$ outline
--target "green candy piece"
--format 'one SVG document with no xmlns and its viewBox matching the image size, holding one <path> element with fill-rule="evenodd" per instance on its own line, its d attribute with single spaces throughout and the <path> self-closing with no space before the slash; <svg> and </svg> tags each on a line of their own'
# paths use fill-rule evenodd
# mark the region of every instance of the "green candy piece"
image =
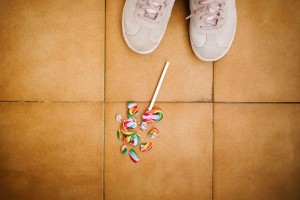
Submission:
<svg viewBox="0 0 300 200">
<path fill-rule="evenodd" d="M 122 154 L 127 155 L 128 153 L 128 149 L 127 151 L 126 145 L 123 144 L 120 148 Z"/>
<path fill-rule="evenodd" d="M 121 130 L 117 130 L 117 137 L 119 141 L 121 138 Z"/>
</svg>

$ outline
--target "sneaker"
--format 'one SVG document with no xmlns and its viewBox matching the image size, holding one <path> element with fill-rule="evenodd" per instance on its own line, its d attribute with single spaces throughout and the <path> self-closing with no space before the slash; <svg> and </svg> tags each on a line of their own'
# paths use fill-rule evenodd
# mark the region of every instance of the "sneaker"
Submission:
<svg viewBox="0 0 300 200">
<path fill-rule="evenodd" d="M 186 18 L 190 18 L 190 38 L 191 44 L 193 51 L 198 58 L 204 61 L 215 61 L 223 57 L 229 50 L 234 38 L 236 30 L 236 20 L 237 22 L 235 0 L 190 0 L 190 5 L 191 15 Z"/>
<path fill-rule="evenodd" d="M 171 13 L 175 0 L 126 0 L 123 11 L 122 24 L 122 30 L 125 41 L 129 48 L 138 53 L 142 54 L 146 54 L 150 53 L 155 50 L 158 46 L 165 32 Z"/>
</svg>

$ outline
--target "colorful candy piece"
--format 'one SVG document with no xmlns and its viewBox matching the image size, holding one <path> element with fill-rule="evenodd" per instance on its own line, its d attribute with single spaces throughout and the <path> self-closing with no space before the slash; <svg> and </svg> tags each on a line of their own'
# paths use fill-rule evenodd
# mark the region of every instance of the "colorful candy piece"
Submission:
<svg viewBox="0 0 300 200">
<path fill-rule="evenodd" d="M 125 144 L 123 144 L 120 148 L 121 153 L 125 155 L 129 154 L 128 153 L 128 151 Z"/>
<path fill-rule="evenodd" d="M 123 142 L 126 142 L 134 146 L 138 146 L 139 142 L 140 144 L 140 139 L 138 135 L 136 134 L 135 134 L 128 136 L 124 137 Z"/>
<path fill-rule="evenodd" d="M 140 128 L 144 131 L 145 131 L 147 127 L 147 123 L 148 125 L 149 123 L 158 121 L 162 120 L 163 116 L 163 113 L 161 109 L 156 107 L 155 108 L 151 109 L 153 110 L 147 111 L 142 115 L 143 121 L 140 126 Z"/>
<path fill-rule="evenodd" d="M 129 102 L 127 106 L 128 110 L 128 116 L 135 116 L 136 115 L 138 111 L 138 107 L 136 102 Z"/>
<path fill-rule="evenodd" d="M 128 129 L 132 129 L 136 128 L 137 124 L 137 122 L 134 118 L 130 117 L 129 118 L 124 120 L 123 123 L 124 128 Z"/>
<path fill-rule="evenodd" d="M 122 116 L 119 114 L 117 114 L 115 118 L 117 122 L 121 122 L 122 120 Z"/>
<path fill-rule="evenodd" d="M 121 130 L 117 130 L 117 137 L 119 141 L 121 138 Z"/>
<path fill-rule="evenodd" d="M 155 115 L 154 121 L 161 121 L 163 118 L 163 113 L 161 109 L 156 107 L 152 109 L 151 112 L 154 116 Z"/>
<path fill-rule="evenodd" d="M 147 111 L 142 115 L 142 117 L 144 122 L 151 122 L 158 121 L 162 120 L 163 116 L 163 113 L 161 109 L 160 108 L 156 108 L 156 107 L 152 109 L 153 110 Z"/>
<path fill-rule="evenodd" d="M 122 124 L 121 130 L 123 134 L 127 136 L 130 135 L 134 134 L 134 132 L 128 129 L 136 128 L 135 127 L 137 126 L 136 121 L 136 120 L 132 118 L 127 118 L 129 119 L 125 119 Z"/>
<path fill-rule="evenodd" d="M 138 162 L 139 160 L 139 159 L 136 153 L 132 148 L 129 152 L 129 155 L 131 159 L 135 162 Z"/>
<path fill-rule="evenodd" d="M 131 136 L 132 138 L 131 134 L 130 136 L 127 136 L 123 138 L 123 142 L 124 142 L 128 143 L 132 141 L 132 140 Z"/>
<path fill-rule="evenodd" d="M 121 132 L 126 136 L 133 135 L 134 133 L 134 132 L 128 129 L 125 129 L 122 125 L 121 130 Z"/>
<path fill-rule="evenodd" d="M 147 127 L 147 123 L 146 122 L 142 122 L 140 125 L 140 129 L 143 131 L 145 131 Z"/>
<path fill-rule="evenodd" d="M 140 148 L 141 151 L 143 152 L 148 151 L 153 147 L 153 143 L 152 142 L 148 142 L 146 143 L 141 143 Z"/>
<path fill-rule="evenodd" d="M 136 134 L 135 133 L 132 137 L 132 141 L 129 143 L 134 146 L 138 146 L 139 142 L 140 144 L 140 139 L 138 135 Z"/>
<path fill-rule="evenodd" d="M 150 131 L 148 134 L 148 136 L 152 139 L 160 137 L 159 136 L 159 132 L 157 128 L 154 128 L 151 130 Z"/>
</svg>

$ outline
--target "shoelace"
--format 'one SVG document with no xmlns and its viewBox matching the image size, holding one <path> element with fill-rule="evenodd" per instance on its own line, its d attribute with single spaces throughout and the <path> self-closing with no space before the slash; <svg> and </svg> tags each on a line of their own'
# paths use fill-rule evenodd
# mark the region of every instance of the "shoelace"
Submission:
<svg viewBox="0 0 300 200">
<path fill-rule="evenodd" d="M 159 23 L 156 19 L 158 15 L 162 15 L 162 7 L 163 9 L 166 5 L 165 4 L 166 0 L 141 0 L 139 5 L 142 10 L 144 11 L 144 15 L 139 15 L 140 18 L 151 23 Z"/>
<path fill-rule="evenodd" d="M 199 8 L 192 12 L 186 19 L 188 19 L 194 15 L 200 19 L 205 25 L 204 25 L 199 28 L 210 29 L 216 29 L 222 27 L 222 25 L 219 25 L 218 22 L 224 18 L 220 17 L 220 13 L 224 10 L 221 9 L 221 6 L 225 4 L 225 0 L 198 0 Z"/>
</svg>

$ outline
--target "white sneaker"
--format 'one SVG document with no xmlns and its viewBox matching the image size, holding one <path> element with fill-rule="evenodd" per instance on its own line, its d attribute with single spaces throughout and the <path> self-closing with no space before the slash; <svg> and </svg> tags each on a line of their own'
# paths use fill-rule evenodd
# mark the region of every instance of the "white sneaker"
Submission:
<svg viewBox="0 0 300 200">
<path fill-rule="evenodd" d="M 155 50 L 158 46 L 165 32 L 171 13 L 175 0 L 126 0 L 123 11 L 122 24 L 122 28 L 123 34 L 125 41 L 129 48 L 138 53 L 142 54 L 146 54 L 150 53 Z"/>
<path fill-rule="evenodd" d="M 190 18 L 190 39 L 192 48 L 196 56 L 200 59 L 204 61 L 215 61 L 223 57 L 229 50 L 234 38 L 236 29 L 236 21 L 237 21 L 235 0 L 190 0 L 190 5 L 191 15 L 186 18 Z"/>
</svg>

